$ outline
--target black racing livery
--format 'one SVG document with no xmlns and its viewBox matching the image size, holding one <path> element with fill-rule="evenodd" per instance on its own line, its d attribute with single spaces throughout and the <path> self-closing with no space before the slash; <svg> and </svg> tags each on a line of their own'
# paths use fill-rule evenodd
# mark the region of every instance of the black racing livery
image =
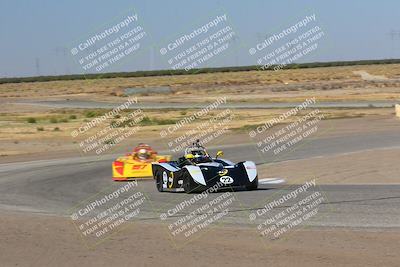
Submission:
<svg viewBox="0 0 400 267">
<path fill-rule="evenodd" d="M 218 158 L 224 153 L 219 150 L 215 158 L 210 157 L 205 148 L 200 143 L 198 139 L 193 145 L 185 149 L 185 154 L 176 161 L 172 161 L 161 163 L 152 163 L 153 176 L 156 182 L 156 186 L 159 192 L 184 192 L 189 193 L 198 192 L 202 192 L 212 187 L 219 189 L 233 189 L 242 188 L 248 190 L 255 190 L 258 186 L 258 177 L 255 163 L 251 161 L 243 161 L 236 164 L 228 160 Z"/>
</svg>

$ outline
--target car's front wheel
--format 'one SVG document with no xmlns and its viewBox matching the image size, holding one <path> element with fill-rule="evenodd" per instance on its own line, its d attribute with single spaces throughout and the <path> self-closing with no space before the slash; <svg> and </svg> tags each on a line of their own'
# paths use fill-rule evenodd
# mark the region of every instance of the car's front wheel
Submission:
<svg viewBox="0 0 400 267">
<path fill-rule="evenodd" d="M 195 183 L 190 175 L 185 175 L 184 179 L 183 180 L 183 186 L 185 193 L 193 193 L 195 188 L 196 188 L 196 187 Z"/>
<path fill-rule="evenodd" d="M 258 187 L 258 175 L 250 184 L 246 185 L 246 190 L 252 191 L 250 190 L 256 190 Z"/>
</svg>

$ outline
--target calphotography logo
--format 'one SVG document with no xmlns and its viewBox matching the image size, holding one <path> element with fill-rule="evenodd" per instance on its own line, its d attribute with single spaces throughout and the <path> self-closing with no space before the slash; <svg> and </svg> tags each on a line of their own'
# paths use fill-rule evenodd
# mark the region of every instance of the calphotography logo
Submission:
<svg viewBox="0 0 400 267">
<path fill-rule="evenodd" d="M 206 66 L 210 61 L 218 59 L 227 52 L 236 38 L 236 33 L 233 28 L 227 14 L 219 14 L 200 24 L 189 30 L 186 30 L 181 34 L 169 40 L 169 42 L 161 47 L 159 51 L 161 56 L 166 57 L 168 64 L 172 70 L 177 70 L 182 69 L 187 71 Z"/>
<path fill-rule="evenodd" d="M 271 35 L 266 37 L 264 41 L 256 44 L 255 47 L 251 47 L 248 52 L 251 57 L 255 56 L 259 57 L 256 61 L 262 70 L 272 69 L 276 71 L 285 68 L 290 64 L 292 64 L 313 52 L 320 46 L 321 41 L 325 34 L 320 25 L 315 25 L 317 22 L 316 14 L 306 15 L 306 16 L 289 27 L 286 28 L 279 32 L 274 33 Z"/>
<path fill-rule="evenodd" d="M 71 54 L 76 61 L 85 73 L 99 72 L 103 72 L 122 62 L 124 58 L 135 55 L 141 50 L 143 50 L 148 38 L 142 22 L 138 14 L 131 10 L 129 13 L 119 17 L 117 21 L 112 22 L 103 28 L 95 32 L 88 34 L 88 36 L 73 44 L 73 48 L 71 48 Z"/>
<path fill-rule="evenodd" d="M 113 234 L 124 229 L 132 221 L 139 217 L 141 210 L 146 205 L 147 199 L 146 197 L 139 188 L 139 183 L 136 181 L 132 181 L 116 189 L 109 189 L 93 196 L 88 200 L 86 200 L 71 209 L 71 218 L 78 231 L 82 235 L 84 243 L 89 247 L 93 247 L 106 240 Z"/>
</svg>

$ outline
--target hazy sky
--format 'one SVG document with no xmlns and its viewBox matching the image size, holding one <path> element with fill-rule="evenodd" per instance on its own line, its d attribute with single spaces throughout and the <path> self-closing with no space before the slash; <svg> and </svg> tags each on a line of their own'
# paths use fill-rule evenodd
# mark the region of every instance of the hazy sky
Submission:
<svg viewBox="0 0 400 267">
<path fill-rule="evenodd" d="M 137 13 L 141 25 L 146 33 L 146 37 L 137 53 L 129 54 L 124 60 L 104 71 L 128 71 L 171 68 L 166 57 L 160 54 L 160 49 L 184 33 L 188 33 L 219 15 L 226 14 L 228 18 L 227 24 L 235 31 L 235 39 L 231 41 L 229 49 L 207 62 L 202 66 L 256 65 L 256 59 L 249 54 L 249 49 L 272 34 L 280 32 L 294 24 L 308 15 L 315 14 L 317 18 L 313 25 L 317 25 L 324 31 L 324 36 L 318 42 L 318 49 L 296 61 L 301 62 L 395 58 L 400 58 L 400 0 L 335 0 L 327 1 L 281 0 L 277 1 L 245 0 L 160 1 L 148 0 L 137 1 L 73 0 L 42 0 L 0 0 L 0 77 L 71 74 L 86 72 L 71 53 L 71 49 L 94 34 L 110 27 L 130 14 Z"/>
</svg>

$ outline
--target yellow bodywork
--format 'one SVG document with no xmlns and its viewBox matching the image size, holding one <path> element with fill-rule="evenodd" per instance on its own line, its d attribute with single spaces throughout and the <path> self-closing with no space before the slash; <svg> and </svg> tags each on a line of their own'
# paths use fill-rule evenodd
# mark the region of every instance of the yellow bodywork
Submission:
<svg viewBox="0 0 400 267">
<path fill-rule="evenodd" d="M 119 181 L 128 180 L 139 178 L 153 178 L 152 167 L 152 162 L 162 162 L 171 160 L 171 155 L 157 155 L 153 158 L 149 160 L 143 161 L 138 159 L 131 155 L 120 157 L 112 163 L 113 180 Z"/>
</svg>

